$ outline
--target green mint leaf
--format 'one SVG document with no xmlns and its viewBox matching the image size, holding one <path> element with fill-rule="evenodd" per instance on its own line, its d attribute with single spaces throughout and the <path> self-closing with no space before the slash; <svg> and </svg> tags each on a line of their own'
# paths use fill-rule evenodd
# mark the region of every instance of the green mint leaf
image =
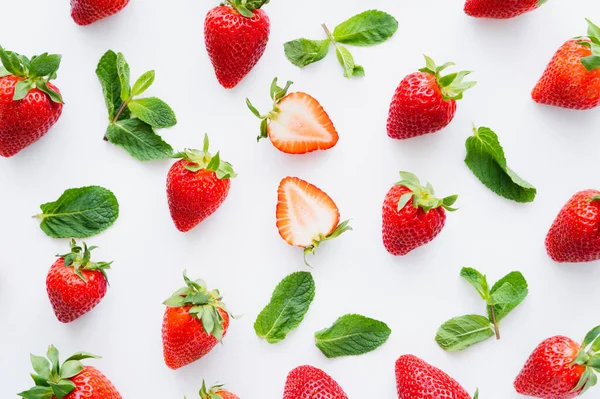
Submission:
<svg viewBox="0 0 600 399">
<path fill-rule="evenodd" d="M 284 44 L 284 53 L 288 60 L 293 64 L 301 68 L 324 59 L 328 54 L 330 43 L 330 39 L 320 40 L 311 40 L 303 38 L 291 41 Z"/>
<path fill-rule="evenodd" d="M 269 303 L 258 316 L 255 322 L 254 327 L 256 334 L 270 343 L 276 343 L 282 341 L 288 333 L 297 327 L 302 321 L 314 298 L 315 292 L 315 284 L 311 273 L 307 272 L 297 272 L 287 276 L 278 284 L 273 293 Z"/>
<path fill-rule="evenodd" d="M 358 46 L 372 46 L 386 41 L 398 30 L 398 22 L 394 17 L 384 12 L 376 10 L 369 10 L 355 16 L 340 24 L 334 29 L 333 36 L 336 42 Z"/>
<path fill-rule="evenodd" d="M 29 75 L 31 78 L 42 77 L 54 77 L 60 65 L 62 59 L 61 55 L 44 53 L 44 54 L 32 58 L 30 65 L 29 71 Z"/>
<path fill-rule="evenodd" d="M 174 112 L 164 101 L 154 97 L 132 100 L 128 103 L 128 106 L 133 115 L 155 128 L 166 128 L 174 126 L 177 122 Z"/>
<path fill-rule="evenodd" d="M 514 271 L 510 273 L 495 283 L 490 291 L 496 319 L 498 322 L 519 305 L 525 299 L 528 294 L 528 285 L 523 275 L 519 272 Z M 488 308 L 488 315 L 491 321 L 491 313 Z"/>
<path fill-rule="evenodd" d="M 336 53 L 339 63 L 343 66 L 344 70 L 344 77 L 349 78 L 355 76 L 364 76 L 364 68 L 356 65 L 353 57 L 349 51 L 343 46 L 337 44 L 336 49 Z M 358 70 L 357 75 L 355 75 L 355 70 L 359 69 Z M 362 75 L 360 74 L 362 70 Z"/>
<path fill-rule="evenodd" d="M 356 77 L 363 77 L 365 76 L 365 72 L 364 67 L 363 67 L 359 65 L 355 65 L 355 66 L 353 70 L 353 76 Z"/>
<path fill-rule="evenodd" d="M 386 342 L 392 332 L 385 323 L 361 315 L 353 314 L 349 314 L 343 316 L 336 320 L 332 326 L 315 333 L 316 345 L 327 358 L 333 358 L 343 356 L 358 355 L 373 351 Z"/>
<path fill-rule="evenodd" d="M 483 341 L 495 335 L 494 329 L 490 322 L 486 317 L 477 315 L 467 315 L 455 318 L 447 321 L 440 327 L 436 335 L 436 341 L 441 348 L 447 351 L 461 351 L 475 344 Z"/>
<path fill-rule="evenodd" d="M 145 161 L 161 159 L 167 159 L 173 157 L 173 148 L 158 135 L 154 131 L 152 127 L 144 122 L 136 118 L 133 118 L 120 121 L 110 124 L 106 132 L 106 138 L 112 143 L 123 148 L 131 155 L 138 160 Z"/>
<path fill-rule="evenodd" d="M 155 79 L 155 71 L 153 70 L 145 73 L 136 81 L 132 89 L 132 96 L 137 96 L 141 94 L 147 90 L 153 83 Z"/>
<path fill-rule="evenodd" d="M 118 76 L 120 81 L 121 89 L 120 96 L 122 101 L 127 101 L 131 98 L 130 75 L 130 67 L 122 53 L 117 53 L 117 68 Z"/>
<path fill-rule="evenodd" d="M 520 177 L 508 167 L 505 158 L 503 149 L 499 143 L 497 135 L 490 129 L 486 127 L 481 127 L 476 130 L 475 134 L 467 139 L 466 144 L 467 155 L 465 159 L 465 163 L 478 179 L 486 186 L 494 192 L 502 197 L 522 203 L 528 202 L 532 202 L 535 198 L 537 192 L 535 188 Z"/>
<path fill-rule="evenodd" d="M 109 115 L 109 120 L 112 122 L 116 114 L 117 110 L 119 110 L 123 102 L 121 99 L 121 84 L 117 69 L 117 54 L 110 49 L 100 60 L 97 67 L 96 72 L 101 84 L 103 91 L 105 100 Z M 120 119 L 125 119 L 130 117 L 129 111 L 126 107 L 119 118 Z"/>
<path fill-rule="evenodd" d="M 16 84 L 13 99 L 14 101 L 18 101 L 24 99 L 32 88 L 32 81 L 28 79 L 24 80 L 19 80 Z"/>
<path fill-rule="evenodd" d="M 472 285 L 486 302 L 490 300 L 490 292 L 488 283 L 485 275 L 483 275 L 478 271 L 472 268 L 465 267 L 461 271 L 460 276 Z"/>
<path fill-rule="evenodd" d="M 86 238 L 100 233 L 112 225 L 118 217 L 119 211 L 119 206 L 116 198 L 112 192 L 102 187 L 96 186 L 68 189 L 61 195 L 57 201 L 46 203 L 40 206 L 42 214 L 36 216 L 41 219 L 41 229 L 49 236 L 55 238 Z"/>
</svg>

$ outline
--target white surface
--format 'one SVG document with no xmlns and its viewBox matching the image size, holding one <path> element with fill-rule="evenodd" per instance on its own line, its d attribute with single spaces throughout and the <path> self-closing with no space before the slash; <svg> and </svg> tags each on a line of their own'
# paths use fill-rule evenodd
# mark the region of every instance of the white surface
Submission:
<svg viewBox="0 0 600 399">
<path fill-rule="evenodd" d="M 479 386 L 485 399 L 518 398 L 511 384 L 530 352 L 543 338 L 560 333 L 578 339 L 598 323 L 596 295 L 600 273 L 599 264 L 556 265 L 546 256 L 543 243 L 549 225 L 566 200 L 576 191 L 597 186 L 600 110 L 577 112 L 536 105 L 528 95 L 555 50 L 567 39 L 586 32 L 585 16 L 600 22 L 600 4 L 595 0 L 551 1 L 534 13 L 509 21 L 477 21 L 462 14 L 463 0 L 425 1 L 274 1 L 265 8 L 272 21 L 271 39 L 263 59 L 238 88 L 226 92 L 217 83 L 204 48 L 203 17 L 215 1 L 135 0 L 118 16 L 82 29 L 71 22 L 68 1 L 27 0 L 3 2 L 0 35 L 4 47 L 29 55 L 50 51 L 64 54 L 57 82 L 67 102 L 62 118 L 45 138 L 11 159 L 0 159 L 1 220 L 0 227 L 0 343 L 1 397 L 9 397 L 31 386 L 29 353 L 43 354 L 51 342 L 66 356 L 80 349 L 105 356 L 92 362 L 110 378 L 125 398 L 194 398 L 202 380 L 223 382 L 242 398 L 281 398 L 286 374 L 296 366 L 308 363 L 328 371 L 342 386 L 350 398 L 395 397 L 394 362 L 400 354 L 413 353 L 448 372 L 471 393 Z M 149 93 L 167 100 L 177 113 L 179 124 L 161 135 L 176 148 L 201 146 L 203 132 L 210 132 L 212 146 L 239 171 L 228 199 L 218 212 L 189 234 L 178 233 L 170 220 L 165 195 L 165 177 L 171 162 L 139 163 L 119 148 L 101 141 L 107 122 L 101 89 L 94 73 L 98 59 L 109 48 L 125 53 L 135 77 L 154 68 L 158 78 Z M 108 295 L 93 312 L 66 326 L 56 321 L 45 292 L 45 276 L 57 253 L 64 253 L 69 243 L 46 237 L 31 217 L 43 202 L 55 200 L 66 188 L 98 184 L 116 192 L 122 212 L 114 227 L 87 241 L 99 246 L 95 258 L 115 261 Z M 322 188 L 336 201 L 344 218 L 351 218 L 354 231 L 322 246 L 312 261 L 317 288 L 315 301 L 301 326 L 280 343 L 272 346 L 256 338 L 252 324 L 281 277 L 304 268 L 301 250 L 288 246 L 278 235 L 275 225 L 276 190 L 281 177 L 298 176 Z M 385 125 L 390 98 L 402 77 L 423 66 L 422 52 L 441 63 L 450 60 L 465 69 L 473 69 L 478 84 L 459 104 L 455 121 L 441 133 L 407 141 L 392 141 L 386 136 Z M 224 343 L 203 359 L 179 371 L 171 371 L 163 364 L 161 343 L 162 301 L 182 285 L 181 271 L 187 267 L 190 276 L 206 278 L 210 287 L 219 287 L 231 312 L 246 315 L 233 323 Z M 273 76 L 296 81 L 292 89 L 306 91 L 319 100 L 331 116 L 342 138 L 334 150 L 303 156 L 289 156 L 275 150 L 268 142 L 255 143 L 259 122 L 245 107 L 246 95 L 262 110 L 268 108 L 268 88 Z M 430 181 L 440 195 L 459 194 L 459 212 L 449 215 L 445 230 L 433 243 L 400 259 L 387 255 L 380 238 L 382 200 L 402 168 Z M 512 270 L 521 270 L 530 283 L 530 297 L 502 323 L 503 340 L 490 340 L 459 354 L 444 353 L 433 340 L 438 326 L 452 316 L 485 311 L 476 293 L 458 275 L 463 265 L 477 267 L 494 281 Z M 282 43 L 299 37 L 324 38 L 319 23 L 326 22 L 331 27 L 368 7 L 383 9 L 398 18 L 400 28 L 393 40 L 374 48 L 350 48 L 358 63 L 366 68 L 366 79 L 345 80 L 333 53 L 325 60 L 302 71 L 284 59 Z M 471 134 L 471 123 L 490 126 L 499 134 L 511 167 L 539 189 L 535 203 L 522 205 L 501 199 L 480 184 L 463 163 L 465 139 Z M 394 332 L 385 347 L 364 356 L 326 360 L 313 344 L 312 334 L 350 311 L 387 321 Z M 587 396 L 599 397 L 599 387 Z"/>
</svg>

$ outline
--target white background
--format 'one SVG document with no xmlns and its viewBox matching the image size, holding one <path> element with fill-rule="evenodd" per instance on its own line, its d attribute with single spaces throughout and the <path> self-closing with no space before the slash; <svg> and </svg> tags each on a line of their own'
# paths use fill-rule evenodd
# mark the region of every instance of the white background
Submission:
<svg viewBox="0 0 600 399">
<path fill-rule="evenodd" d="M 0 309 L 1 397 L 12 397 L 31 386 L 29 353 L 44 354 L 48 344 L 54 343 L 65 357 L 80 349 L 104 356 L 102 360 L 88 362 L 103 370 L 126 399 L 195 397 L 202 380 L 223 382 L 242 398 L 280 398 L 288 371 L 301 364 L 311 364 L 325 370 L 339 382 L 350 398 L 395 398 L 394 362 L 399 355 L 411 352 L 447 371 L 471 393 L 479 386 L 485 399 L 518 398 L 511 384 L 532 349 L 545 338 L 560 333 L 578 339 L 599 322 L 597 298 L 600 264 L 558 265 L 547 257 L 543 243 L 548 227 L 566 200 L 579 189 L 598 188 L 599 109 L 583 112 L 536 105 L 529 93 L 556 49 L 568 38 L 586 33 L 585 16 L 600 22 L 600 4 L 595 0 L 551 1 L 533 13 L 508 21 L 481 21 L 465 16 L 462 0 L 274 1 L 264 8 L 272 20 L 270 43 L 261 61 L 239 87 L 227 92 L 216 81 L 203 42 L 203 19 L 216 1 L 133 0 L 121 14 L 88 27 L 77 27 L 70 18 L 69 1 L 24 0 L 2 2 L 1 45 L 29 56 L 46 51 L 64 54 L 57 81 L 66 101 L 62 118 L 45 138 L 11 159 L 0 159 Z M 170 218 L 165 195 L 165 178 L 171 161 L 139 163 L 122 150 L 101 140 L 108 121 L 102 92 L 94 72 L 98 59 L 108 48 L 125 53 L 135 78 L 147 70 L 156 68 L 157 78 L 149 93 L 165 99 L 177 113 L 179 124 L 161 135 L 177 149 L 201 146 L 204 131 L 239 174 L 225 203 L 218 212 L 187 235 L 176 231 Z M 95 253 L 96 260 L 115 260 L 108 294 L 98 307 L 80 320 L 65 326 L 56 320 L 46 295 L 45 278 L 55 254 L 67 251 L 69 241 L 47 238 L 32 218 L 41 203 L 56 200 L 65 189 L 94 184 L 112 189 L 119 199 L 122 214 L 112 228 L 86 241 L 101 247 Z M 322 246 L 312 261 L 317 289 L 315 300 L 303 323 L 280 344 L 270 345 L 257 338 L 252 328 L 256 316 L 268 301 L 275 285 L 287 274 L 304 269 L 301 250 L 287 246 L 275 229 L 276 190 L 281 177 L 298 176 L 321 187 L 337 202 L 343 218 L 351 218 L 354 231 Z M 203 277 L 211 287 L 219 287 L 231 312 L 246 315 L 233 323 L 223 345 L 193 365 L 173 372 L 163 364 L 161 347 L 162 301 L 183 284 L 181 274 L 186 267 L 192 277 Z M 385 126 L 390 99 L 401 78 L 423 66 L 423 52 L 441 63 L 452 60 L 462 69 L 472 69 L 479 84 L 464 96 L 452 125 L 436 134 L 403 142 L 387 138 Z M 298 157 L 280 153 L 266 141 L 256 145 L 259 121 L 247 110 L 243 99 L 249 95 L 260 110 L 269 109 L 268 88 L 273 76 L 296 81 L 292 89 L 309 92 L 321 102 L 339 130 L 340 142 L 333 150 Z M 409 170 L 432 183 L 440 195 L 459 194 L 459 211 L 449 215 L 445 229 L 433 243 L 404 257 L 390 257 L 381 243 L 381 205 L 399 170 Z M 461 266 L 480 268 L 493 282 L 512 270 L 521 270 L 530 283 L 530 297 L 502 323 L 503 340 L 490 340 L 455 355 L 443 352 L 433 340 L 438 326 L 452 316 L 485 311 L 475 291 L 458 277 Z M 376 47 L 350 49 L 367 74 L 366 78 L 346 80 L 333 52 L 324 60 L 301 71 L 284 58 L 282 43 L 300 37 L 325 38 L 319 23 L 326 22 L 330 28 L 369 7 L 385 10 L 399 19 L 399 30 L 392 40 Z M 539 189 L 533 204 L 517 204 L 496 196 L 479 182 L 464 165 L 464 140 L 471 134 L 471 122 L 493 128 L 499 135 L 511 168 Z M 327 360 L 313 344 L 313 333 L 350 311 L 386 321 L 393 331 L 387 344 L 368 355 Z M 587 397 L 600 397 L 599 387 Z"/>
</svg>

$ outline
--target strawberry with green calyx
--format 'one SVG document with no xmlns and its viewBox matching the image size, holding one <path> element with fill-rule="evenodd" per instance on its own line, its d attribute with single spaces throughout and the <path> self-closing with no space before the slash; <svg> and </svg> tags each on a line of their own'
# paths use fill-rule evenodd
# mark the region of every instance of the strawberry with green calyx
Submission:
<svg viewBox="0 0 600 399">
<path fill-rule="evenodd" d="M 224 385 L 220 384 L 215 385 L 208 389 L 207 388 L 204 380 L 203 379 L 202 387 L 199 393 L 200 399 L 239 399 L 239 397 L 230 392 L 223 389 Z"/>
<path fill-rule="evenodd" d="M 31 58 L 0 48 L 0 60 L 2 64 L 0 68 L 0 156 L 9 158 L 43 137 L 58 120 L 62 114 L 63 102 L 59 89 L 50 82 L 57 77 L 57 73 L 61 60 L 61 55 L 45 53 Z"/>
</svg>

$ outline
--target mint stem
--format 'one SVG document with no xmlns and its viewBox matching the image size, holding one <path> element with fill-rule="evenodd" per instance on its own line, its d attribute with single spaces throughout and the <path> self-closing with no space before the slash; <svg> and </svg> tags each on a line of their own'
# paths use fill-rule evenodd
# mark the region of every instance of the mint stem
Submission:
<svg viewBox="0 0 600 399">
<path fill-rule="evenodd" d="M 121 104 L 121 105 L 111 123 L 112 124 L 113 124 L 117 122 L 120 116 L 127 106 L 129 101 L 126 101 Z M 106 134 L 103 138 L 104 141 L 108 141 Z"/>
<path fill-rule="evenodd" d="M 330 41 L 333 43 L 336 48 L 337 48 L 337 44 L 332 34 L 324 22 L 322 25 L 321 25 Z"/>
<path fill-rule="evenodd" d="M 496 339 L 499 340 L 501 339 L 499 325 L 496 318 L 495 311 L 493 306 L 489 306 L 492 319 L 492 323 L 493 323 L 496 336 Z"/>
</svg>

